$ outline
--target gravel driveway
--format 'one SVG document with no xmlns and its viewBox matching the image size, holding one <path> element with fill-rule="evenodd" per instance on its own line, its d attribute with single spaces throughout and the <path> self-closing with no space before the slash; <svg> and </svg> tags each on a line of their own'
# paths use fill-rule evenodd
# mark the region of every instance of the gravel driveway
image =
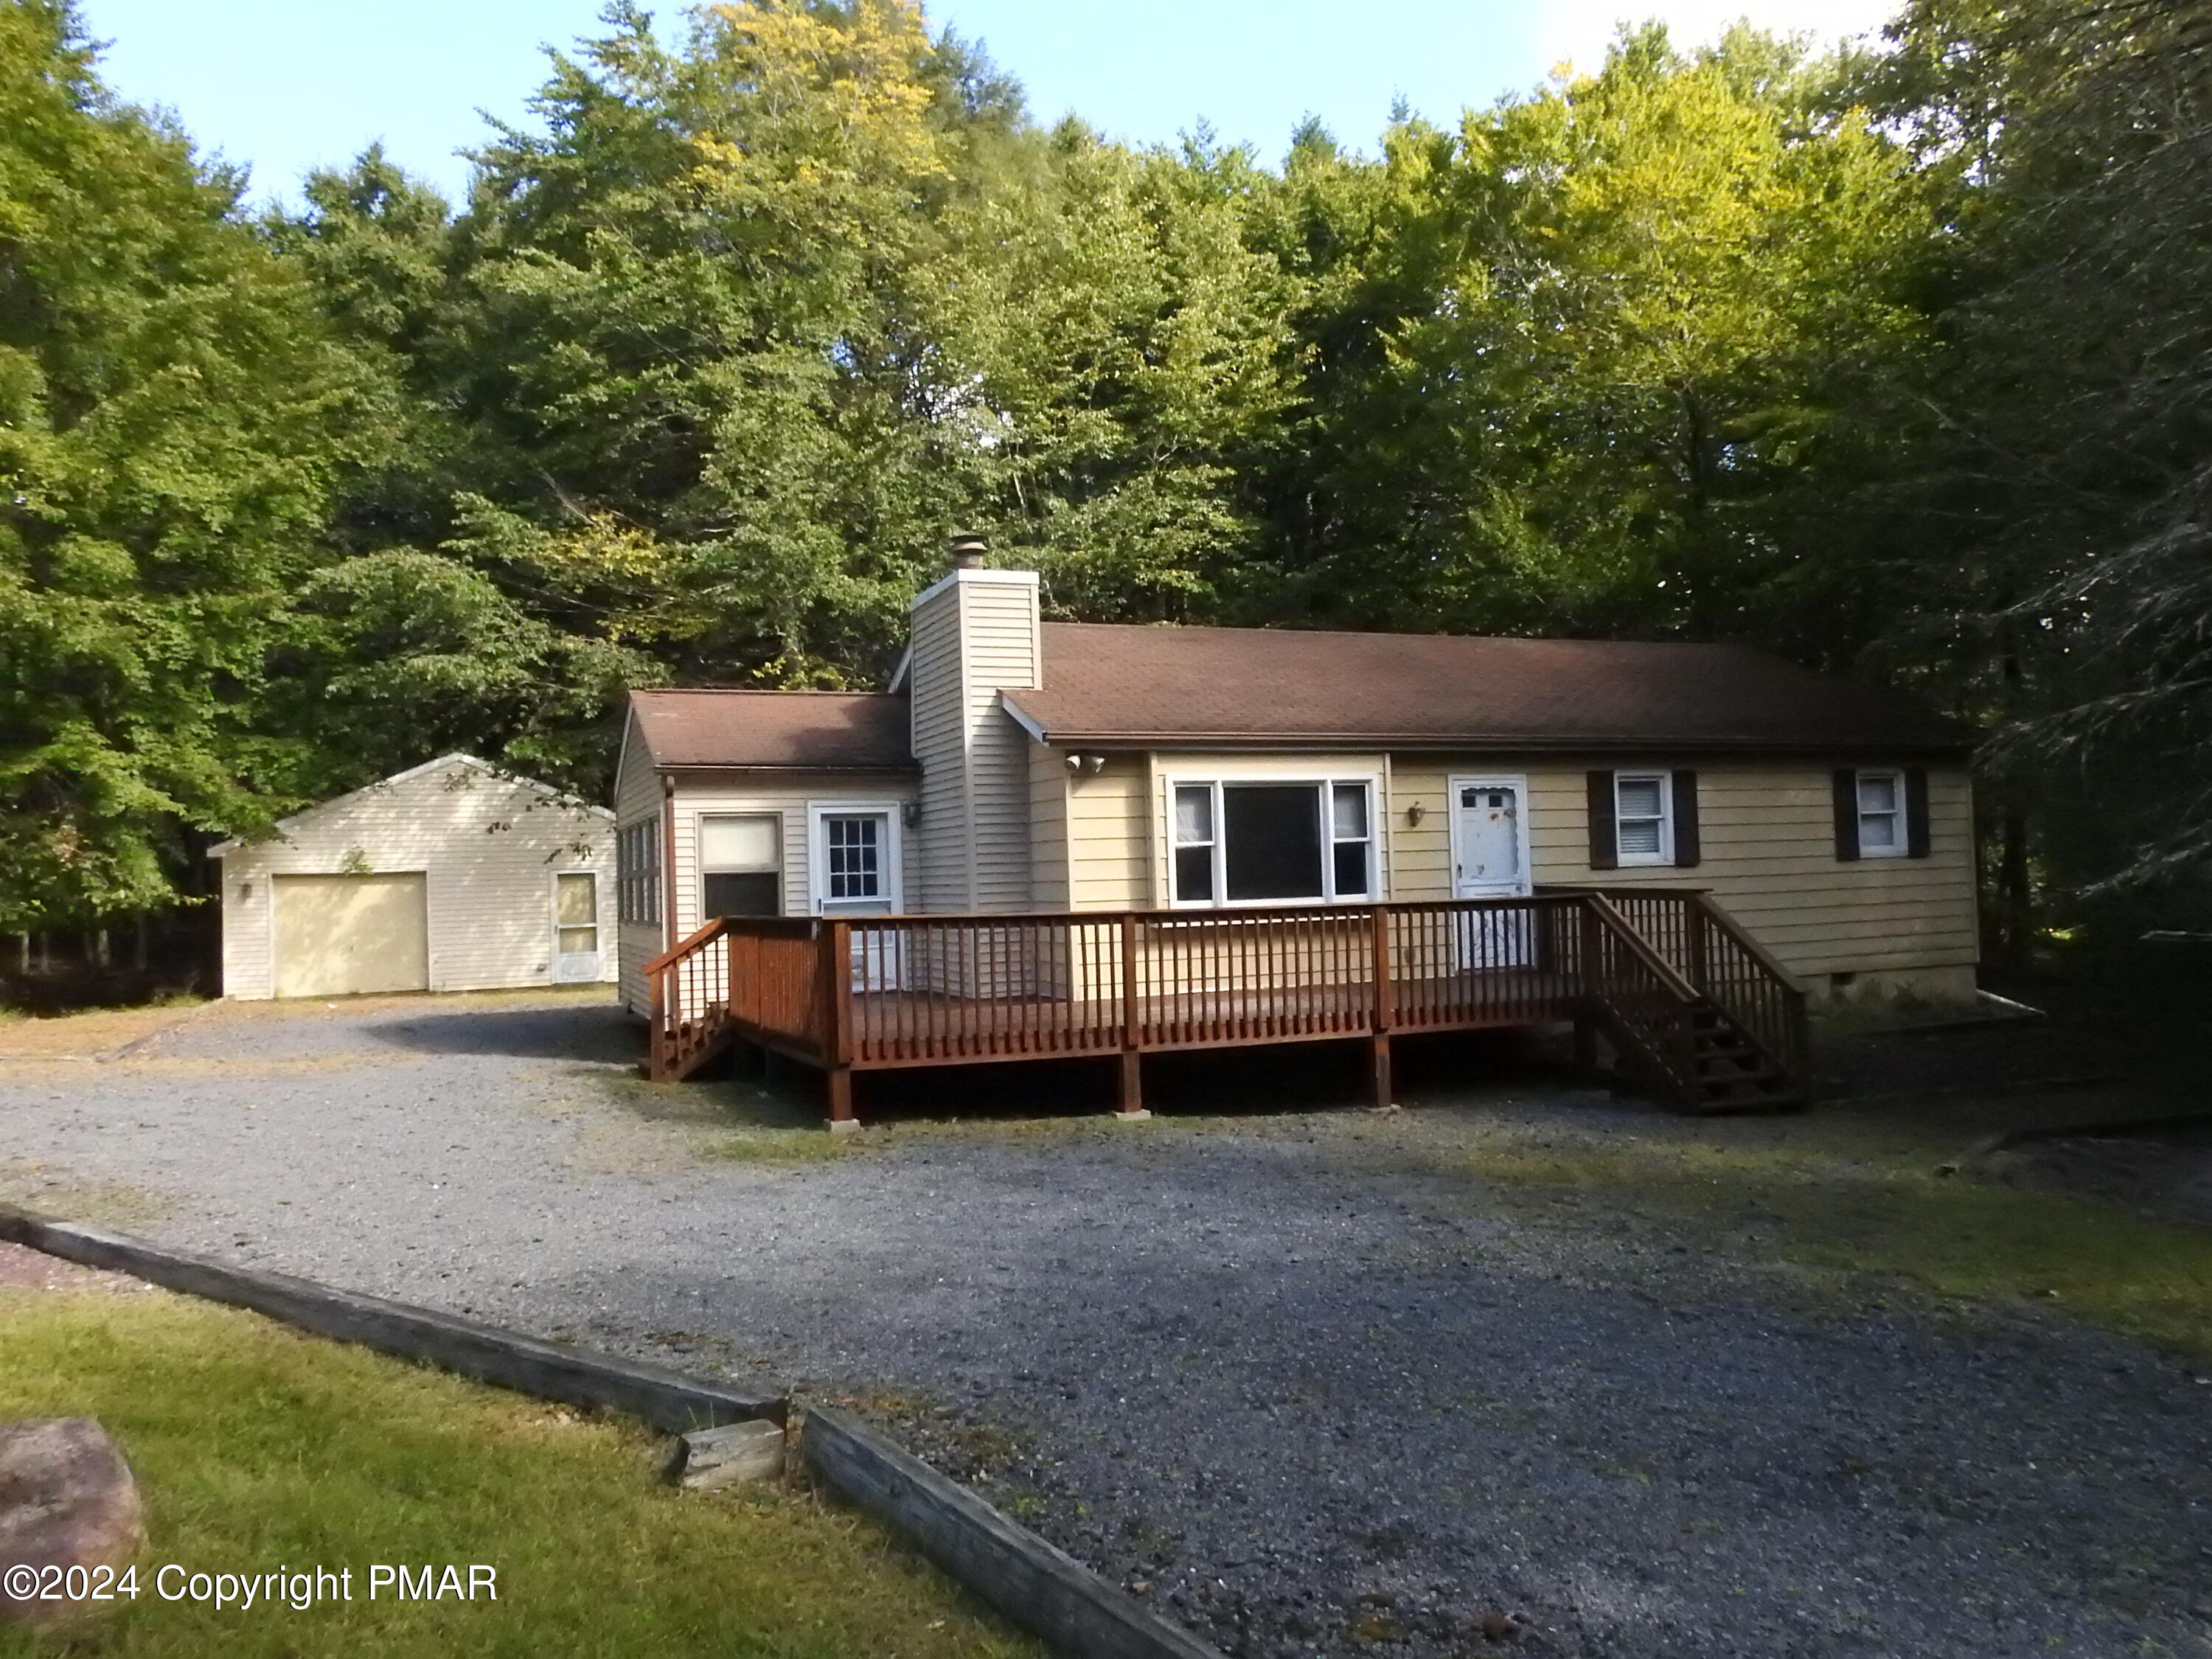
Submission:
<svg viewBox="0 0 2212 1659">
<path fill-rule="evenodd" d="M 1443 1097 L 1405 1113 L 904 1125 L 836 1145 L 815 1129 L 761 1127 L 790 1109 L 744 1084 L 653 1090 L 629 1079 L 635 1039 L 612 1007 L 568 1000 L 395 1000 L 346 1009 L 216 1008 L 115 1062 L 0 1066 L 0 1194 L 124 1224 L 180 1245 L 711 1370 L 854 1399 L 1064 1546 L 1237 1655 L 2094 1655 L 2212 1651 L 2212 1381 L 2191 1364 L 2025 1304 L 1985 1308 L 1835 1289 L 1595 1192 L 1539 1194 L 1485 1178 L 1470 1147 L 1681 1133 L 1638 1108 L 1534 1087 Z"/>
</svg>

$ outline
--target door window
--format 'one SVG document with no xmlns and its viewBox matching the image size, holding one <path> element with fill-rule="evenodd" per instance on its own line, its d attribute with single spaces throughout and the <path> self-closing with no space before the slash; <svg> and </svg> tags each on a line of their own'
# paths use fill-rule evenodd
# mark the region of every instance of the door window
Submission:
<svg viewBox="0 0 2212 1659">
<path fill-rule="evenodd" d="M 558 953 L 565 956 L 595 955 L 599 951 L 597 877 L 592 872 L 563 872 L 556 877 L 555 903 Z"/>
<path fill-rule="evenodd" d="M 882 820 L 879 816 L 829 816 L 823 820 L 827 864 L 827 897 L 832 901 L 878 900 L 884 896 L 882 862 Z"/>
</svg>

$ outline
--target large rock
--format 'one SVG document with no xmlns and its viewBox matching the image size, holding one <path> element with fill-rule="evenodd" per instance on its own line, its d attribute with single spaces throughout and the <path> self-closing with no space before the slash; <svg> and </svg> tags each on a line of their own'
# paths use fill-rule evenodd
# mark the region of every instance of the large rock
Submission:
<svg viewBox="0 0 2212 1659">
<path fill-rule="evenodd" d="M 49 1567 L 123 1570 L 144 1541 L 143 1512 L 134 1479 L 119 1449 L 99 1424 L 88 1419 L 71 1418 L 0 1424 L 0 1577 L 11 1568 L 27 1565 L 44 1580 Z M 65 1625 L 122 1602 L 15 1598 L 0 1584 L 0 1625 L 46 1628 Z"/>
</svg>

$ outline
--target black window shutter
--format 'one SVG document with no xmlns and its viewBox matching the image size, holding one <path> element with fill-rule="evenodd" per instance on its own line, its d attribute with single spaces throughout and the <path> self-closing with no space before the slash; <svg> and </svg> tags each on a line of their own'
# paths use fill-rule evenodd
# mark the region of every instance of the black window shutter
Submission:
<svg viewBox="0 0 2212 1659">
<path fill-rule="evenodd" d="M 1589 865 L 1594 870 L 1613 870 L 1619 866 L 1613 773 L 1608 770 L 1590 770 L 1587 775 L 1589 833 Z"/>
<path fill-rule="evenodd" d="M 1696 771 L 1679 769 L 1672 774 L 1672 795 L 1674 863 L 1677 867 L 1694 867 L 1701 863 L 1701 851 Z"/>
<path fill-rule="evenodd" d="M 1930 849 L 1930 832 L 1928 796 L 1928 775 L 1925 767 L 1912 767 L 1904 773 L 1905 800 L 1908 856 L 1916 859 L 1928 858 Z"/>
<path fill-rule="evenodd" d="M 1836 856 L 1838 860 L 1851 861 L 1860 859 L 1856 772 L 1851 769 L 1837 769 L 1833 775 L 1833 809 Z"/>
</svg>

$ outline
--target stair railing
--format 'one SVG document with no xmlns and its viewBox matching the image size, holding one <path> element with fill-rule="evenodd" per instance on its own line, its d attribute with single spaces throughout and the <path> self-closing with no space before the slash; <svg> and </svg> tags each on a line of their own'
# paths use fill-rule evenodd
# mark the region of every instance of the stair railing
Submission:
<svg viewBox="0 0 2212 1659">
<path fill-rule="evenodd" d="M 1707 891 L 1691 895 L 1692 957 L 1698 987 L 1786 1077 L 1803 1079 L 1810 1060 L 1806 994 L 1788 970 Z"/>
<path fill-rule="evenodd" d="M 643 970 L 648 987 L 647 1076 L 656 1082 L 684 1078 L 722 1043 L 729 1015 L 730 971 L 726 920 L 716 917 L 646 964 Z"/>
<path fill-rule="evenodd" d="M 1693 1016 L 1701 999 L 1696 987 L 1664 959 L 1606 896 L 1592 892 L 1583 896 L 1580 954 L 1583 985 L 1594 1006 L 1650 1086 L 1682 1104 L 1695 1104 L 1698 1091 Z"/>
</svg>

